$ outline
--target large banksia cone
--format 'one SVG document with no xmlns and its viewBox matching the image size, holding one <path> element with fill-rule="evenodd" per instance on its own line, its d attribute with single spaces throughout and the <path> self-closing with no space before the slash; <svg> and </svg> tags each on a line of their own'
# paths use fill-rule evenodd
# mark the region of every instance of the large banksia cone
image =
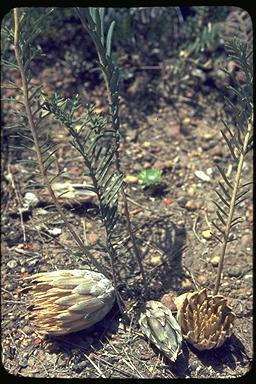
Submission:
<svg viewBox="0 0 256 384">
<path fill-rule="evenodd" d="M 161 303 L 157 301 L 147 301 L 145 308 L 140 316 L 139 323 L 141 327 L 142 332 L 146 335 L 148 339 L 154 343 L 160 351 L 164 353 L 170 360 L 174 362 L 181 351 L 182 337 L 181 330 L 179 325 L 173 316 L 171 310 L 169 309 Z"/>
<path fill-rule="evenodd" d="M 197 350 L 209 350 L 213 348 L 217 348 L 221 346 L 227 338 L 231 336 L 232 332 L 235 315 L 227 304 L 227 299 L 220 295 L 211 295 L 207 293 L 207 289 L 203 288 L 202 290 L 191 293 L 186 293 L 181 295 L 174 300 L 177 307 L 177 319 L 181 327 L 184 339 L 193 345 Z"/>
<path fill-rule="evenodd" d="M 88 328 L 102 319 L 110 310 L 114 304 L 115 294 L 111 281 L 106 278 L 103 274 L 89 270 L 60 270 L 52 272 L 39 273 L 26 278 L 33 281 L 30 287 L 32 299 L 32 311 L 29 317 L 32 323 L 40 334 L 62 335 Z"/>
</svg>

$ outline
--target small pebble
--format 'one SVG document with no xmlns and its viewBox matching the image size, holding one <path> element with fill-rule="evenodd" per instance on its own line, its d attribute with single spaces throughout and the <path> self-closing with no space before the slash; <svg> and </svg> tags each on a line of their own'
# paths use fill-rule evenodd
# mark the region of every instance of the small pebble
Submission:
<svg viewBox="0 0 256 384">
<path fill-rule="evenodd" d="M 208 182 L 212 180 L 211 179 L 205 172 L 201 171 L 195 171 L 194 173 L 200 180 Z"/>
<path fill-rule="evenodd" d="M 48 229 L 48 233 L 52 235 L 52 236 L 56 236 L 60 235 L 62 231 L 61 228 L 58 228 L 56 227 L 52 229 Z"/>
<path fill-rule="evenodd" d="M 14 291 L 16 287 L 16 284 L 14 283 L 8 283 L 5 287 L 6 290 L 9 291 Z"/>
<path fill-rule="evenodd" d="M 244 274 L 244 279 L 247 280 L 249 280 L 253 278 L 253 275 L 251 274 L 246 274 L 245 276 Z"/>
<path fill-rule="evenodd" d="M 29 192 L 27 192 L 24 197 L 24 205 L 29 208 L 32 208 L 38 204 L 39 200 L 37 196 L 33 193 Z"/>
<path fill-rule="evenodd" d="M 27 262 L 28 267 L 34 267 L 37 263 L 38 265 L 39 260 L 40 259 L 34 259 Z"/>
<path fill-rule="evenodd" d="M 241 241 L 241 245 L 245 246 L 243 247 L 247 247 L 251 245 L 252 245 L 252 235 L 251 233 L 249 234 L 244 234 L 242 237 L 240 243 Z"/>
<path fill-rule="evenodd" d="M 158 291 L 162 290 L 163 286 L 163 283 L 160 281 L 156 281 L 152 284 L 152 288 L 153 288 Z"/>
<path fill-rule="evenodd" d="M 189 196 L 194 196 L 196 191 L 195 187 L 191 186 L 191 188 L 190 186 L 187 192 Z"/>
<path fill-rule="evenodd" d="M 235 267 L 231 268 L 227 271 L 227 272 L 230 277 L 237 277 L 241 274 L 241 270 L 239 268 Z"/>
<path fill-rule="evenodd" d="M 136 184 L 138 181 L 138 177 L 131 175 L 127 175 L 125 178 L 125 182 L 128 184 Z"/>
<path fill-rule="evenodd" d="M 211 264 L 215 267 L 217 267 L 220 261 L 220 257 L 218 256 L 214 256 L 211 260 Z"/>
<path fill-rule="evenodd" d="M 174 301 L 175 297 L 173 294 L 169 293 L 167 293 L 162 296 L 161 300 L 160 300 L 163 305 L 165 305 L 165 306 L 173 311 L 176 311 L 177 309 L 177 308 Z"/>
<path fill-rule="evenodd" d="M 208 240 L 212 237 L 211 230 L 207 229 L 209 230 L 206 230 L 202 231 L 202 235 L 204 239 Z"/>
<path fill-rule="evenodd" d="M 149 261 L 148 264 L 152 266 L 158 266 L 162 263 L 161 256 L 159 255 L 155 255 L 157 256 L 152 256 Z"/>
<path fill-rule="evenodd" d="M 142 143 L 142 147 L 145 148 L 150 148 L 152 145 L 152 143 L 148 141 L 146 141 Z"/>
<path fill-rule="evenodd" d="M 199 284 L 200 283 L 201 285 L 205 285 L 208 279 L 207 280 L 207 276 L 203 275 L 199 275 L 201 276 L 198 276 L 197 280 Z"/>
<path fill-rule="evenodd" d="M 181 283 L 181 287 L 184 289 L 188 289 L 193 287 L 193 286 L 192 282 L 188 279 L 184 279 Z"/>
<path fill-rule="evenodd" d="M 162 161 L 158 160 L 154 163 L 154 167 L 161 170 L 169 169 L 173 167 L 173 162 L 170 160 Z"/>
<path fill-rule="evenodd" d="M 16 268 L 18 264 L 16 260 L 10 260 L 7 264 L 7 266 L 11 269 L 12 269 Z"/>
<path fill-rule="evenodd" d="M 197 209 L 197 207 L 196 203 L 192 200 L 188 200 L 185 204 L 185 208 L 186 208 L 191 211 L 193 211 Z"/>
</svg>

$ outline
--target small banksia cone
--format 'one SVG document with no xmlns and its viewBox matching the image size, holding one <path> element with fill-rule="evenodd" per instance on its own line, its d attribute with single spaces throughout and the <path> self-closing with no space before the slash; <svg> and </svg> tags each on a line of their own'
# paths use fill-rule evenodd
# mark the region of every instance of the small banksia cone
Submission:
<svg viewBox="0 0 256 384">
<path fill-rule="evenodd" d="M 40 273 L 25 278 L 31 280 L 30 292 L 32 297 L 32 309 L 29 318 L 37 330 L 39 334 L 43 335 L 47 334 L 52 335 L 62 335 L 88 328 L 102 319 L 109 312 L 113 305 L 115 300 L 115 293 L 111 281 L 106 278 L 103 274 L 89 270 L 57 270 L 59 271 Z"/>
<path fill-rule="evenodd" d="M 164 305 L 160 302 L 151 300 L 147 302 L 143 311 L 140 316 L 139 323 L 142 331 L 148 339 L 156 345 L 158 349 L 166 355 L 170 360 L 174 362 L 181 351 L 182 337 L 181 330 L 179 325 L 173 316 L 171 310 Z"/>
<path fill-rule="evenodd" d="M 208 350 L 220 347 L 227 338 L 231 336 L 232 332 L 235 315 L 227 304 L 227 299 L 220 295 L 211 295 L 207 293 L 207 289 L 203 288 L 202 290 L 191 293 L 186 293 L 179 296 L 174 300 L 177 307 L 177 319 L 181 327 L 184 339 L 193 345 L 197 350 Z"/>
<path fill-rule="evenodd" d="M 93 203 L 97 202 L 97 197 L 96 193 L 89 189 L 94 188 L 90 185 L 82 184 L 75 184 L 68 181 L 63 181 L 59 182 L 54 182 L 51 186 L 59 202 L 63 204 L 74 204 Z M 41 201 L 47 202 L 51 202 L 51 198 L 47 189 L 43 189 L 40 193 L 39 197 Z"/>
</svg>

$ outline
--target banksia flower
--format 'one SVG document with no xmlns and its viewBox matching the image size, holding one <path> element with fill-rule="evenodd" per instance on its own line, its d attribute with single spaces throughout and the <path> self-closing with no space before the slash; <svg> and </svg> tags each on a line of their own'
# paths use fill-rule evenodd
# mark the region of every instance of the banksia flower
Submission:
<svg viewBox="0 0 256 384">
<path fill-rule="evenodd" d="M 146 335 L 148 339 L 154 343 L 160 351 L 164 353 L 170 360 L 174 362 L 181 351 L 182 337 L 181 330 L 179 325 L 173 316 L 171 310 L 164 305 L 160 302 L 151 300 L 147 302 L 144 310 L 140 316 L 139 323 L 141 327 L 142 332 Z"/>
<path fill-rule="evenodd" d="M 199 350 L 209 350 L 213 348 L 217 348 L 221 346 L 227 338 L 231 336 L 232 332 L 235 315 L 227 304 L 227 299 L 220 295 L 215 295 L 213 296 L 208 294 L 206 288 L 203 288 L 202 290 L 191 293 L 185 293 L 175 299 L 175 303 L 177 307 L 177 319 L 181 327 L 184 339 L 186 340 Z"/>
<path fill-rule="evenodd" d="M 32 300 L 32 311 L 29 317 L 32 323 L 40 334 L 62 335 L 88 328 L 102 319 L 110 310 L 114 304 L 115 294 L 111 281 L 106 278 L 103 274 L 89 270 L 60 270 L 52 272 L 39 273 L 26 278 L 32 280 L 31 290 Z"/>
</svg>

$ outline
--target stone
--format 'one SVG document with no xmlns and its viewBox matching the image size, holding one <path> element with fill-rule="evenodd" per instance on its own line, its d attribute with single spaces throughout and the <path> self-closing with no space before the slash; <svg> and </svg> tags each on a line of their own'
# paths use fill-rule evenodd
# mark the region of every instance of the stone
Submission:
<svg viewBox="0 0 256 384">
<path fill-rule="evenodd" d="M 152 145 L 152 143 L 148 141 L 146 141 L 142 143 L 142 147 L 144 148 L 148 148 L 147 149 L 151 147 Z"/>
<path fill-rule="evenodd" d="M 252 246 L 252 233 L 248 234 L 250 233 L 246 234 L 244 234 L 241 239 L 241 245 L 245 246 L 243 247 L 248 247 Z"/>
<path fill-rule="evenodd" d="M 134 184 L 138 183 L 138 177 L 136 176 L 131 175 L 127 175 L 125 178 L 125 182 L 128 184 Z"/>
<path fill-rule="evenodd" d="M 162 170 L 169 169 L 173 167 L 173 162 L 172 160 L 160 161 L 162 160 L 157 160 L 154 164 L 154 168 L 156 168 Z"/>
<path fill-rule="evenodd" d="M 197 209 L 197 205 L 196 202 L 192 200 L 188 200 L 185 204 L 185 208 L 186 208 L 191 211 L 193 211 Z"/>
<path fill-rule="evenodd" d="M 12 269 L 16 268 L 18 264 L 16 260 L 10 260 L 7 264 L 7 266 L 11 269 Z"/>
<path fill-rule="evenodd" d="M 211 231 L 212 230 L 207 229 L 209 230 L 206 230 L 202 231 L 202 234 L 203 238 L 207 240 L 211 239 L 212 236 Z"/>
<path fill-rule="evenodd" d="M 193 287 L 193 286 L 192 282 L 188 279 L 187 278 L 185 279 L 181 282 L 181 287 L 184 289 L 189 289 Z"/>
<path fill-rule="evenodd" d="M 159 255 L 155 255 L 157 256 L 152 256 L 149 261 L 148 264 L 152 266 L 158 266 L 162 263 L 161 256 Z"/>
<path fill-rule="evenodd" d="M 177 308 L 174 301 L 175 297 L 172 293 L 167 293 L 163 295 L 160 301 L 160 302 L 172 311 L 176 311 L 177 309 Z"/>
<path fill-rule="evenodd" d="M 241 273 L 241 272 L 240 268 L 236 267 L 231 267 L 227 272 L 230 277 L 238 277 Z"/>
<path fill-rule="evenodd" d="M 244 279 L 247 280 L 252 280 L 253 276 L 252 274 L 246 274 L 245 276 L 244 274 Z"/>
<path fill-rule="evenodd" d="M 201 275 L 197 277 L 197 280 L 199 284 L 204 285 L 205 285 L 208 280 L 207 276 L 203 275 Z"/>
<path fill-rule="evenodd" d="M 190 196 L 194 196 L 196 191 L 195 187 L 192 186 L 188 188 L 190 189 L 187 190 L 188 195 Z"/>
<path fill-rule="evenodd" d="M 214 267 L 217 267 L 218 266 L 220 261 L 220 257 L 218 256 L 214 256 L 213 258 L 212 256 L 211 263 Z"/>
</svg>

